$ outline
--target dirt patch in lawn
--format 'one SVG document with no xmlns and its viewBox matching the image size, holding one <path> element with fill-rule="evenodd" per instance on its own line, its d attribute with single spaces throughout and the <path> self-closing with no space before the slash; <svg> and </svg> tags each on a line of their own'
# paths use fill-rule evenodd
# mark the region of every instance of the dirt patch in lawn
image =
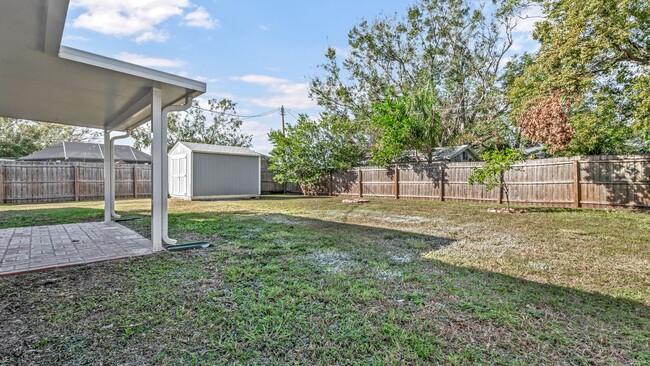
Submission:
<svg viewBox="0 0 650 366">
<path fill-rule="evenodd" d="M 324 268 L 327 273 L 341 273 L 353 268 L 358 265 L 357 261 L 353 260 L 349 254 L 344 252 L 330 251 L 324 251 L 312 254 L 312 260 L 318 265 Z"/>
<path fill-rule="evenodd" d="M 280 215 L 260 215 L 261 219 L 266 222 L 269 223 L 288 225 L 302 225 L 306 223 L 306 221 L 302 219 Z"/>
</svg>

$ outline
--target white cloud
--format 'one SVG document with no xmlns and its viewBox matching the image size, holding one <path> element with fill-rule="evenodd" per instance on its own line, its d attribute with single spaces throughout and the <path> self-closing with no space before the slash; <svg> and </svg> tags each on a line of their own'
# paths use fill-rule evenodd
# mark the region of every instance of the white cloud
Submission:
<svg viewBox="0 0 650 366">
<path fill-rule="evenodd" d="M 341 48 L 341 47 L 334 46 L 332 47 L 335 51 L 337 56 L 338 56 L 343 59 L 345 59 L 349 57 L 350 55 L 350 51 L 351 51 L 350 47 Z M 324 52 L 326 51 L 328 50 L 324 50 Z"/>
<path fill-rule="evenodd" d="M 83 9 L 80 15 L 72 20 L 72 27 L 88 29 L 103 34 L 121 37 L 134 37 L 135 41 L 139 43 L 148 41 L 165 42 L 169 37 L 169 33 L 160 29 L 159 26 L 170 18 L 183 16 L 185 9 L 194 6 L 189 0 L 72 0 L 70 7 Z M 218 25 L 218 20 L 214 19 L 202 6 L 185 15 L 183 24 L 188 26 L 208 28 L 212 28 Z"/>
<path fill-rule="evenodd" d="M 209 12 L 203 7 L 198 7 L 196 10 L 185 15 L 183 24 L 189 26 L 194 27 L 198 27 L 207 29 L 211 29 L 219 26 L 218 20 L 212 18 Z"/>
<path fill-rule="evenodd" d="M 113 0 L 109 1 L 103 0 L 73 0 L 70 7 L 84 8 L 86 11 L 73 20 L 73 27 L 89 29 L 103 34 L 119 36 L 140 36 L 144 33 L 154 31 L 156 26 L 173 16 L 179 16 L 183 14 L 183 8 L 190 6 L 189 0 Z"/>
<path fill-rule="evenodd" d="M 270 25 L 268 24 L 259 24 L 258 27 L 261 31 L 269 31 L 270 29 Z"/>
<path fill-rule="evenodd" d="M 244 108 L 241 108 L 237 107 L 237 113 L 242 116 L 251 115 L 255 114 L 252 110 Z"/>
<path fill-rule="evenodd" d="M 210 99 L 222 99 L 224 98 L 234 100 L 239 100 L 242 98 L 239 98 L 233 94 L 226 92 L 216 91 L 212 91 L 212 90 L 202 95 L 203 98 Z"/>
<path fill-rule="evenodd" d="M 535 24 L 545 19 L 542 8 L 540 6 L 530 5 L 521 12 L 516 20 L 516 25 L 513 30 L 513 42 L 509 50 L 510 54 L 520 54 L 524 52 L 535 52 L 540 46 L 539 42 L 538 42 L 532 38 L 532 34 L 535 28 Z"/>
<path fill-rule="evenodd" d="M 184 62 L 178 59 L 169 59 L 152 57 L 136 54 L 126 52 L 122 52 L 114 56 L 120 60 L 138 65 L 147 67 L 172 68 L 178 68 L 183 66 Z"/>
<path fill-rule="evenodd" d="M 511 47 L 510 46 L 510 51 L 517 52 L 522 50 L 527 47 L 525 46 L 533 39 L 527 34 L 521 34 L 523 35 L 513 37 L 512 42 L 513 40 Z"/>
<path fill-rule="evenodd" d="M 242 132 L 248 133 L 253 135 L 252 141 L 254 150 L 261 153 L 268 153 L 272 149 L 272 145 L 270 143 L 268 139 L 268 133 L 272 130 L 267 123 L 260 122 L 258 121 L 248 120 L 244 121 L 241 127 Z"/>
<path fill-rule="evenodd" d="M 137 37 L 136 36 L 135 40 L 137 43 L 141 43 L 150 41 L 161 42 L 165 42 L 167 41 L 169 37 L 169 33 L 165 31 L 148 31 L 141 34 Z"/>
<path fill-rule="evenodd" d="M 242 81 L 247 83 L 263 85 L 270 85 L 284 83 L 289 82 L 285 79 L 262 75 L 245 75 L 238 77 L 233 77 L 232 80 Z"/>
<path fill-rule="evenodd" d="M 308 97 L 308 84 L 304 83 L 297 83 L 284 79 L 263 75 L 243 75 L 245 76 L 235 77 L 231 79 L 247 83 L 259 85 L 264 87 L 274 95 L 264 98 L 251 98 L 247 100 L 257 106 L 273 108 L 284 105 L 290 108 L 299 109 L 316 108 L 317 104 Z"/>
<path fill-rule="evenodd" d="M 63 41 L 74 41 L 85 42 L 89 40 L 88 38 L 82 36 L 74 35 L 64 35 L 63 37 Z"/>
<path fill-rule="evenodd" d="M 268 125 L 257 121 L 247 120 L 242 123 L 242 128 L 241 126 L 242 132 L 246 133 L 251 134 L 255 137 L 259 137 L 266 138 L 268 133 L 271 129 Z"/>
<path fill-rule="evenodd" d="M 519 16 L 514 32 L 519 32 L 532 33 L 537 22 L 544 20 L 543 12 L 541 6 L 533 6 L 531 5 L 522 12 Z"/>
<path fill-rule="evenodd" d="M 199 81 L 210 83 L 215 83 L 219 81 L 219 79 L 217 78 L 211 78 L 199 75 L 198 75 L 193 78 Z"/>
</svg>

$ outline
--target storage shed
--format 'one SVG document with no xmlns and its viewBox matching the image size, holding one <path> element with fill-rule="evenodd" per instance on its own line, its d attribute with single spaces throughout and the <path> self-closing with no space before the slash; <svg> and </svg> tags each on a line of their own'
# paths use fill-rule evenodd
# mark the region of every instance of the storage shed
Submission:
<svg viewBox="0 0 650 366">
<path fill-rule="evenodd" d="M 246 198 L 261 195 L 261 159 L 262 155 L 248 148 L 237 147 L 185 142 L 177 142 L 168 154 L 169 164 L 169 192 L 172 198 L 191 200 L 202 200 L 230 198 Z"/>
</svg>

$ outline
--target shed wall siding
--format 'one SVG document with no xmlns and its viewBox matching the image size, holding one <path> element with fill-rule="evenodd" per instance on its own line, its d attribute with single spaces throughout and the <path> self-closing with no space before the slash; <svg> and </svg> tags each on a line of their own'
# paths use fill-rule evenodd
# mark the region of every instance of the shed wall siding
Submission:
<svg viewBox="0 0 650 366">
<path fill-rule="evenodd" d="M 259 178 L 260 170 L 258 157 L 194 153 L 192 158 L 193 162 L 192 177 L 193 189 L 192 196 L 195 197 L 234 195 L 257 195 L 259 190 Z"/>
</svg>

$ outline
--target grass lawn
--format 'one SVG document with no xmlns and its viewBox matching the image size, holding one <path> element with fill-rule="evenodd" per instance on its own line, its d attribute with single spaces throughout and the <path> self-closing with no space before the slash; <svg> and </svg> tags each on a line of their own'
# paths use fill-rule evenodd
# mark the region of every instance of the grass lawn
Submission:
<svg viewBox="0 0 650 366">
<path fill-rule="evenodd" d="M 379 364 L 495 364 L 650 365 L 650 213 L 532 208 L 526 214 L 488 214 L 486 205 L 377 199 L 363 205 L 343 204 L 340 198 L 311 198 L 272 195 L 256 201 L 170 202 L 170 236 L 186 241 L 208 240 L 218 245 L 212 249 L 159 254 L 148 257 L 0 278 L 0 364 Z M 102 202 L 0 206 L 0 227 L 102 220 Z M 148 215 L 149 200 L 118 201 L 118 211 L 126 215 Z M 145 218 L 123 223 L 147 236 L 150 222 Z"/>
</svg>

